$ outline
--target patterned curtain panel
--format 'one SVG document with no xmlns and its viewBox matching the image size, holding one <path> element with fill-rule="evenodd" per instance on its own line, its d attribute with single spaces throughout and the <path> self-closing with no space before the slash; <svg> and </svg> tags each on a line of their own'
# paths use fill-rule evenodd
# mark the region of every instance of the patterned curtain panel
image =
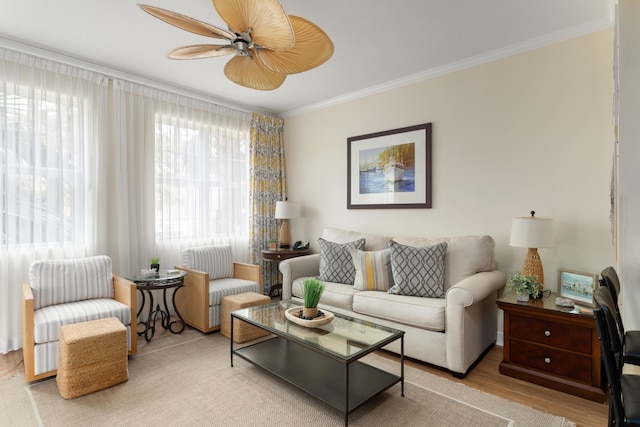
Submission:
<svg viewBox="0 0 640 427">
<path fill-rule="evenodd" d="M 257 264 L 261 263 L 261 250 L 267 247 L 269 239 L 277 239 L 279 222 L 274 218 L 276 201 L 285 200 L 286 190 L 285 157 L 284 148 L 284 120 L 277 118 L 253 113 L 251 123 L 250 154 L 250 229 L 249 233 L 250 255 L 250 262 Z M 264 290 L 267 295 L 272 285 L 278 282 L 279 273 L 275 262 L 264 263 Z"/>
</svg>

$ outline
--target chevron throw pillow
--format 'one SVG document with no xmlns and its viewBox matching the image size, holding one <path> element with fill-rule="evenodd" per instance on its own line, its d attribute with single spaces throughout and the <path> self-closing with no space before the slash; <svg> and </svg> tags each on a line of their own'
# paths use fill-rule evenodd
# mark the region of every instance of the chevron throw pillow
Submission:
<svg viewBox="0 0 640 427">
<path fill-rule="evenodd" d="M 355 276 L 355 268 L 351 254 L 351 249 L 361 249 L 364 247 L 365 239 L 361 239 L 343 244 L 332 242 L 319 238 L 318 241 L 321 249 L 321 253 L 319 275 L 319 280 L 323 281 L 353 285 Z"/>
<path fill-rule="evenodd" d="M 417 248 L 415 247 L 402 245 L 392 240 L 390 243 L 391 261 L 394 285 L 387 293 L 393 294 L 435 298 L 440 298 L 444 296 L 444 258 L 447 248 L 447 243 L 443 242 L 436 245 Z"/>
</svg>

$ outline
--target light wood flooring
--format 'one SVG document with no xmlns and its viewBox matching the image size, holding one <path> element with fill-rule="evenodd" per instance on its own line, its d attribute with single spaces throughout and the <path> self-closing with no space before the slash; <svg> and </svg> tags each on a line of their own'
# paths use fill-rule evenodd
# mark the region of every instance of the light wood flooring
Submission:
<svg viewBox="0 0 640 427">
<path fill-rule="evenodd" d="M 500 397 L 526 405 L 545 412 L 564 417 L 576 423 L 578 427 L 598 427 L 607 425 L 608 403 L 598 403 L 502 375 L 498 371 L 498 366 L 502 359 L 502 347 L 494 346 L 468 374 L 464 379 L 457 379 L 450 373 L 441 369 L 411 360 L 406 360 L 407 365 L 442 377 L 452 381 L 460 382 L 466 385 Z M 21 350 L 4 355 L 0 355 L 0 377 L 24 372 Z M 398 359 L 395 355 L 385 352 L 380 352 L 381 356 Z"/>
<path fill-rule="evenodd" d="M 604 403 L 599 403 L 588 400 L 500 374 L 498 370 L 499 363 L 502 361 L 503 347 L 495 345 L 470 372 L 462 379 L 455 378 L 451 373 L 440 369 L 410 360 L 406 361 L 407 365 L 453 381 L 459 382 L 472 387 L 508 400 L 514 401 L 545 412 L 563 417 L 576 423 L 578 427 L 600 427 L 607 426 L 608 414 L 608 400 Z M 396 357 L 388 353 L 382 353 L 386 357 Z"/>
</svg>

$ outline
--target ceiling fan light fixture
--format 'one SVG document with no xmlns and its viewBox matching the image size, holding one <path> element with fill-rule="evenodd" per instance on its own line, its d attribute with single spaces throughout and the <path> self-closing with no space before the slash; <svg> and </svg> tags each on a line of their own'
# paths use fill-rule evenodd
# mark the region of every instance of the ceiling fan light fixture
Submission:
<svg viewBox="0 0 640 427">
<path fill-rule="evenodd" d="M 287 14 L 278 0 L 212 0 L 216 10 L 229 27 L 228 31 L 175 12 L 147 5 L 138 4 L 144 11 L 161 20 L 181 29 L 200 35 L 227 40 L 229 44 L 225 45 L 211 44 L 200 44 L 184 46 L 173 49 L 167 54 L 170 59 L 200 59 L 232 54 L 236 55 L 225 65 L 224 74 L 233 82 L 243 86 L 259 90 L 272 90 L 282 85 L 287 75 L 307 71 L 324 63 L 333 55 L 334 47 L 332 42 L 325 32 L 311 22 L 303 18 Z"/>
<path fill-rule="evenodd" d="M 275 89 L 281 86 L 286 78 L 285 74 L 274 73 L 262 67 L 260 63 L 251 56 L 235 56 L 226 63 L 224 72 L 228 79 L 239 85 L 253 89 L 266 91 Z"/>
</svg>

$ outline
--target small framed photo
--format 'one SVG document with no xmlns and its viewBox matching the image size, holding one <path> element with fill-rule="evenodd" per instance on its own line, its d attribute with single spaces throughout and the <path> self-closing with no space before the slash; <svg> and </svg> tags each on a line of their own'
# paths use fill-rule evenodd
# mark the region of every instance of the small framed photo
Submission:
<svg viewBox="0 0 640 427">
<path fill-rule="evenodd" d="M 594 307 L 593 295 L 598 286 L 598 275 L 596 274 L 582 272 L 565 269 L 559 269 L 558 278 L 558 283 L 560 291 L 560 296 L 566 298 L 573 300 L 579 304 Z"/>
</svg>

